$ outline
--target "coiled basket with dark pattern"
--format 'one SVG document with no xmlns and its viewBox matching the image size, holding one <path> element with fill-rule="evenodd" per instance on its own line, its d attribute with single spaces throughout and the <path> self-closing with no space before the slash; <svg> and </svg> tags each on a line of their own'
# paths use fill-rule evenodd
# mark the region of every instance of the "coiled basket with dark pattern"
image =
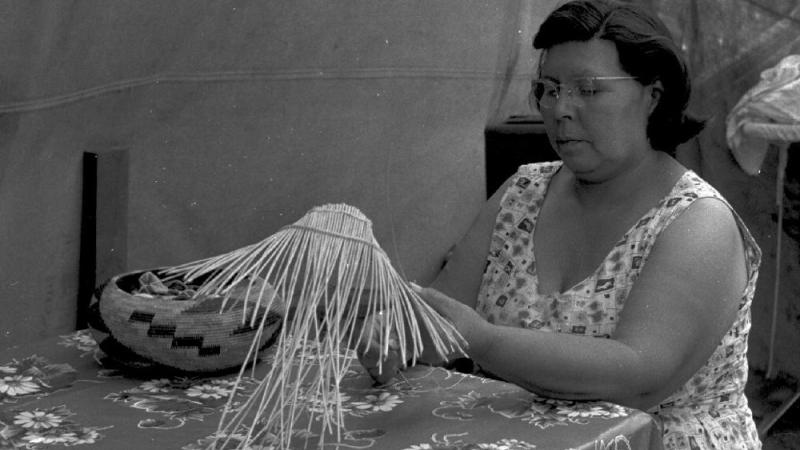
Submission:
<svg viewBox="0 0 800 450">
<path fill-rule="evenodd" d="M 89 327 L 100 348 L 112 361 L 130 369 L 156 370 L 161 369 L 184 372 L 218 372 L 236 368 L 242 365 L 253 344 L 260 323 L 264 323 L 262 334 L 258 343 L 259 351 L 264 350 L 274 342 L 280 331 L 284 313 L 282 305 L 277 298 L 269 312 L 262 305 L 256 313 L 255 321 L 251 323 L 252 311 L 244 316 L 242 302 L 233 302 L 222 309 L 223 297 L 203 296 L 179 300 L 134 294 L 141 287 L 140 279 L 144 271 L 116 275 L 96 288 L 90 304 Z M 157 270 L 150 271 L 158 277 L 162 274 Z M 247 308 L 253 308 L 253 300 Z"/>
</svg>

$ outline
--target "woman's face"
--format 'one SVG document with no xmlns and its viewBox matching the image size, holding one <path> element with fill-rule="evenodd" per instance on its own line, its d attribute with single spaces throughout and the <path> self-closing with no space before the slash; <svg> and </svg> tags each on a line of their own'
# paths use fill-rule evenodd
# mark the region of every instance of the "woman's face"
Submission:
<svg viewBox="0 0 800 450">
<path fill-rule="evenodd" d="M 631 77 L 621 68 L 615 44 L 610 41 L 596 39 L 585 42 L 568 42 L 554 46 L 543 54 L 540 79 L 565 85 L 558 90 L 558 98 L 550 94 L 552 106 L 539 105 L 550 143 L 568 168 L 580 178 L 587 181 L 602 181 L 634 165 L 652 151 L 646 134 L 647 118 L 657 102 L 658 90 L 654 96 L 653 86 L 644 86 L 634 79 L 595 79 L 587 86 L 593 86 L 593 92 L 586 89 L 586 78 L 601 77 Z M 572 95 L 568 95 L 567 90 L 574 87 Z"/>
</svg>

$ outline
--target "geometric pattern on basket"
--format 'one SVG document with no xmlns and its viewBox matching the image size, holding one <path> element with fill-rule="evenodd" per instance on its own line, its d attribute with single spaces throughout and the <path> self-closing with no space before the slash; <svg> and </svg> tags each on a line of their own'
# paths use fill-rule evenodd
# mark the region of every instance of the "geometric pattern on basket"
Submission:
<svg viewBox="0 0 800 450">
<path fill-rule="evenodd" d="M 276 303 L 268 312 L 264 306 L 259 308 L 252 326 L 250 320 L 243 320 L 243 308 L 222 308 L 219 299 L 213 298 L 202 300 L 163 300 L 156 298 L 144 298 L 130 293 L 140 273 L 135 272 L 116 276 L 99 289 L 100 296 L 93 305 L 92 327 L 97 333 L 109 335 L 112 339 L 107 347 L 123 359 L 128 358 L 122 349 L 130 350 L 129 355 L 136 355 L 135 359 L 151 360 L 155 363 L 185 371 L 196 372 L 211 372 L 240 366 L 251 347 L 255 334 L 262 329 L 259 351 L 268 348 L 275 340 L 281 327 L 284 316 L 282 302 Z"/>
<path fill-rule="evenodd" d="M 190 341 L 193 338 L 197 338 L 198 336 L 192 337 L 188 336 L 184 337 L 175 337 L 177 327 L 173 324 L 152 324 L 155 314 L 149 312 L 133 310 L 129 318 L 129 322 L 142 322 L 150 324 L 147 333 L 148 337 L 174 337 L 172 348 L 181 347 L 190 347 L 194 346 L 198 347 L 202 347 L 202 336 L 199 336 L 200 342 L 195 343 Z M 251 333 L 257 330 L 257 326 L 251 326 L 249 322 L 237 327 L 230 332 L 229 336 L 234 336 L 244 334 Z M 269 315 L 264 326 L 269 326 L 282 319 L 278 315 Z M 261 315 L 255 318 L 255 323 L 260 323 L 262 317 Z"/>
<path fill-rule="evenodd" d="M 204 346 L 205 336 L 190 329 L 188 333 L 179 331 L 179 324 L 174 321 L 158 321 L 157 315 L 148 311 L 135 310 L 130 314 L 129 322 L 147 325 L 146 335 L 150 338 L 156 338 L 171 339 L 169 348 L 190 351 L 195 348 L 198 357 L 209 357 L 221 355 L 222 345 L 210 345 Z M 258 328 L 251 325 L 247 322 L 226 333 L 229 336 L 239 336 L 255 332 Z M 281 319 L 280 317 L 273 315 L 266 322 L 270 325 Z M 261 320 L 262 314 L 256 318 L 257 323 Z"/>
<path fill-rule="evenodd" d="M 142 322 L 150 324 L 147 332 L 147 337 L 162 338 L 171 338 L 171 348 L 175 349 L 182 348 L 188 349 L 193 348 L 197 348 L 198 356 L 203 357 L 219 355 L 221 351 L 221 346 L 215 345 L 203 347 L 204 336 L 200 335 L 186 335 L 176 336 L 177 326 L 174 324 L 152 324 L 155 314 L 134 310 L 130 316 L 129 321 L 134 322 Z"/>
</svg>

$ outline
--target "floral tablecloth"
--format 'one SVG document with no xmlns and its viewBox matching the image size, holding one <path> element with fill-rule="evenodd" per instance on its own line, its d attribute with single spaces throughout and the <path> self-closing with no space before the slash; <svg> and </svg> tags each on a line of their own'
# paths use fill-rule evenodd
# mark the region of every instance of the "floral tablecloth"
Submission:
<svg viewBox="0 0 800 450">
<path fill-rule="evenodd" d="M 104 449 L 171 449 L 190 450 L 207 448 L 216 433 L 222 409 L 235 388 L 237 397 L 244 397 L 259 380 L 254 377 L 234 387 L 236 373 L 214 377 L 192 376 L 137 377 L 109 366 L 87 330 L 45 341 L 13 347 L 0 352 L 0 448 L 45 449 L 75 446 Z M 608 403 L 559 401 L 536 396 L 511 384 L 432 367 L 419 366 L 408 369 L 393 384 L 376 387 L 356 363 L 342 390 L 340 399 L 345 412 L 345 428 L 338 443 L 332 438 L 326 439 L 325 447 L 347 449 L 489 449 L 502 450 L 553 449 L 611 450 L 660 448 L 660 435 L 651 417 L 643 412 Z M 298 439 L 298 448 L 315 448 L 318 441 L 306 428 L 304 439 Z"/>
</svg>

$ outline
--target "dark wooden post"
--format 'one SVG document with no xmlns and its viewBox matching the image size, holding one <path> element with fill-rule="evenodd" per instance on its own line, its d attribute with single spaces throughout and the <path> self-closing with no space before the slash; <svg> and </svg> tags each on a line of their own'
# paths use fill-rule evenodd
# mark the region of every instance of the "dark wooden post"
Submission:
<svg viewBox="0 0 800 450">
<path fill-rule="evenodd" d="M 83 182 L 79 279 L 77 305 L 76 329 L 86 328 L 88 307 L 93 291 L 98 283 L 126 270 L 127 260 L 128 165 L 129 158 L 127 149 L 112 148 L 108 150 L 83 152 Z"/>
</svg>

